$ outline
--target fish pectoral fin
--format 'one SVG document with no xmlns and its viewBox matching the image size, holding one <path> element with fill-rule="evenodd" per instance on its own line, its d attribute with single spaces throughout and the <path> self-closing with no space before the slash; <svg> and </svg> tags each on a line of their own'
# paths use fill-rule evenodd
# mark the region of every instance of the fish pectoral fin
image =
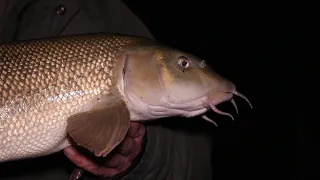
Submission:
<svg viewBox="0 0 320 180">
<path fill-rule="evenodd" d="M 125 103 L 121 100 L 116 100 L 106 104 L 102 103 L 98 104 L 92 109 L 88 111 L 81 113 L 76 114 L 68 118 L 67 131 L 76 144 L 85 148 L 93 152 L 97 157 L 105 156 L 111 152 L 124 138 L 129 128 L 130 124 L 130 114 L 127 108 Z"/>
</svg>

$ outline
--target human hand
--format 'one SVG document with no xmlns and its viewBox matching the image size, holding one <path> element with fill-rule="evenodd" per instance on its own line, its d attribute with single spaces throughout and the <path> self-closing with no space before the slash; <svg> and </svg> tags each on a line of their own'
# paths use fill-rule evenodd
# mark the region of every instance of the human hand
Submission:
<svg viewBox="0 0 320 180">
<path fill-rule="evenodd" d="M 99 161 L 94 158 L 84 154 L 79 151 L 74 147 L 71 146 L 65 149 L 64 150 L 65 155 L 76 165 L 80 168 L 93 174 L 93 175 L 105 177 L 113 177 L 120 174 L 128 169 L 139 154 L 142 148 L 142 144 L 143 138 L 145 134 L 145 127 L 141 123 L 135 122 L 131 122 L 129 130 L 124 139 L 113 151 L 100 161 Z M 79 173 L 77 174 L 73 174 L 73 179 L 79 178 Z"/>
</svg>

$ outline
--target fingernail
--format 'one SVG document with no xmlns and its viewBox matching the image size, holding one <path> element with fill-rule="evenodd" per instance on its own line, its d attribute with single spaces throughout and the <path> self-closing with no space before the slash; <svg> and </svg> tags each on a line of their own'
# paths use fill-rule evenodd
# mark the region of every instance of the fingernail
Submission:
<svg viewBox="0 0 320 180">
<path fill-rule="evenodd" d="M 65 149 L 64 150 L 65 155 L 70 156 L 74 156 L 75 154 L 74 150 L 72 150 L 74 149 L 70 147 Z"/>
</svg>

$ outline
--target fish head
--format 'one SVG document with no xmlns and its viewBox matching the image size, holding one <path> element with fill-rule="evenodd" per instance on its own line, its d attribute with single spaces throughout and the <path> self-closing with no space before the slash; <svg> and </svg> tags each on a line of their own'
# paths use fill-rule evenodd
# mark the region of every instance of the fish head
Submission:
<svg viewBox="0 0 320 180">
<path fill-rule="evenodd" d="M 234 84 L 214 71 L 205 61 L 191 54 L 179 50 L 166 47 L 153 46 L 149 46 L 133 50 L 127 54 L 127 60 L 124 69 L 124 90 L 126 95 L 131 103 L 131 109 L 135 109 L 135 120 L 162 118 L 160 117 L 178 116 L 191 117 L 200 115 L 211 109 L 217 112 L 222 112 L 216 109 L 216 105 L 226 101 L 231 100 L 234 94 L 245 97 L 238 92 Z"/>
</svg>

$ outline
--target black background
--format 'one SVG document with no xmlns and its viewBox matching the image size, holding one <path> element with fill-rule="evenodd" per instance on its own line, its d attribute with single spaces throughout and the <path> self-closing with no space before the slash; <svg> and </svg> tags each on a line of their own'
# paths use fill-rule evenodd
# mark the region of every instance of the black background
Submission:
<svg viewBox="0 0 320 180">
<path fill-rule="evenodd" d="M 206 60 L 215 70 L 235 83 L 239 91 L 246 95 L 253 102 L 254 109 L 250 109 L 244 101 L 237 99 L 240 114 L 235 116 L 235 123 L 226 117 L 218 121 L 219 128 L 212 128 L 214 144 L 214 179 L 226 179 L 230 177 L 245 178 L 272 179 L 281 177 L 285 179 L 307 179 L 318 176 L 316 171 L 319 166 L 319 149 L 315 135 L 317 120 L 309 112 L 316 110 L 316 105 L 310 106 L 317 96 L 317 77 L 313 70 L 318 70 L 317 62 L 320 57 L 318 34 L 319 14 L 314 4 L 267 2 L 254 2 L 200 1 L 130 0 L 126 0 L 127 4 L 136 12 L 158 40 L 169 45 L 192 53 Z M 221 104 L 221 109 L 235 112 L 229 104 Z"/>
<path fill-rule="evenodd" d="M 230 118 L 211 113 L 210 117 L 217 120 L 218 128 L 212 127 L 212 134 L 214 145 L 213 154 L 214 170 L 214 179 L 248 178 L 263 179 L 310 179 L 320 175 L 317 171 L 319 166 L 319 148 L 316 134 L 319 117 L 310 115 L 317 112 L 318 80 L 316 71 L 319 67 L 317 62 L 320 58 L 318 36 L 319 32 L 319 11 L 314 4 L 267 2 L 258 2 L 200 1 L 134 0 L 125 0 L 130 8 L 134 10 L 151 31 L 158 41 L 194 54 L 203 59 L 219 73 L 229 79 L 237 85 L 237 89 L 249 98 L 253 105 L 253 110 L 240 98 L 236 99 L 240 113 L 236 116 L 230 103 L 219 104 L 219 109 L 232 113 L 235 117 L 235 121 L 231 122 Z M 52 166 L 61 162 L 52 154 L 51 159 Z M 25 167 L 15 167 L 13 162 L 11 166 L 17 168 L 17 174 Z M 30 171 L 38 172 L 37 167 L 29 167 Z M 65 157 L 65 164 L 70 163 Z M 70 171 L 74 170 L 72 165 Z M 28 162 L 24 166 L 29 166 Z"/>
</svg>

